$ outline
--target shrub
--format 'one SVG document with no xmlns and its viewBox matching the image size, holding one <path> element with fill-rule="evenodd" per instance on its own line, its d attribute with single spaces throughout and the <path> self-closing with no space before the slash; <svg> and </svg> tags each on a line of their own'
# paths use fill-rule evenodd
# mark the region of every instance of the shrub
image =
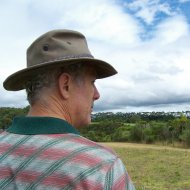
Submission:
<svg viewBox="0 0 190 190">
<path fill-rule="evenodd" d="M 142 142 L 144 134 L 143 135 L 143 131 L 142 128 L 137 125 L 138 126 L 134 126 L 130 131 L 130 133 L 129 137 L 131 141 L 138 142 Z"/>
<path fill-rule="evenodd" d="M 190 147 L 190 129 L 187 129 L 183 131 L 182 135 L 180 135 L 180 140 L 181 138 L 182 142 L 184 142 L 184 144 L 188 147 Z"/>
<path fill-rule="evenodd" d="M 153 134 L 152 128 L 145 128 L 144 131 L 144 139 L 146 143 L 153 143 L 155 140 L 155 136 Z"/>
<path fill-rule="evenodd" d="M 130 133 L 127 127 L 119 127 L 119 129 L 118 127 L 112 136 L 112 140 L 118 142 L 124 142 L 129 141 Z"/>
</svg>

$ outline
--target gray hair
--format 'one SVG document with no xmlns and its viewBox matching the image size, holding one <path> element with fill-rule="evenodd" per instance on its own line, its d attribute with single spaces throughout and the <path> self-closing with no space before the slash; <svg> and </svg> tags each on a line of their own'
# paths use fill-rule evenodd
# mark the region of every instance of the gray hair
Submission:
<svg viewBox="0 0 190 190">
<path fill-rule="evenodd" d="M 73 64 L 65 67 L 48 70 L 43 73 L 37 73 L 35 77 L 31 80 L 26 83 L 25 86 L 27 97 L 27 99 L 30 105 L 32 105 L 37 101 L 41 99 L 43 95 L 42 94 L 42 90 L 47 89 L 55 88 L 57 85 L 57 80 L 58 78 L 63 72 L 71 74 L 71 75 L 75 81 L 80 81 L 81 79 L 81 74 L 84 70 L 85 66 L 85 64 L 79 63 L 75 64 Z"/>
</svg>

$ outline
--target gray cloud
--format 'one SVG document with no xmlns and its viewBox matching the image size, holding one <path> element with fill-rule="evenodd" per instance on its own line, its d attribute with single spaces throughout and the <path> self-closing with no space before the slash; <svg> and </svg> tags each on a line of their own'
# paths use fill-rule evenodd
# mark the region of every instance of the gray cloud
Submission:
<svg viewBox="0 0 190 190">
<path fill-rule="evenodd" d="M 144 108 L 146 111 L 146 107 L 151 110 L 152 109 L 153 111 L 155 107 L 158 111 L 160 106 L 161 109 L 165 108 L 168 111 L 172 111 L 173 109 L 173 104 L 175 107 L 179 107 L 182 106 L 181 111 L 183 108 L 183 112 L 184 111 L 188 109 L 184 107 L 186 107 L 190 108 L 190 97 L 185 96 L 181 96 L 173 94 L 172 95 L 167 97 L 165 96 L 159 96 L 159 95 L 155 97 L 144 99 L 143 98 L 141 99 L 132 98 L 131 96 L 127 97 L 127 95 L 125 98 L 121 99 L 121 98 L 117 101 L 111 101 L 107 102 L 104 100 L 105 101 L 96 102 L 95 107 L 95 111 L 117 110 L 124 111 L 130 111 L 130 108 L 136 108 L 137 110 L 141 108 Z M 179 110 L 174 110 L 177 111 Z"/>
<path fill-rule="evenodd" d="M 26 96 L 24 91 L 14 92 L 9 92 L 2 89 L 0 89 L 1 92 L 0 97 L 0 106 L 3 107 L 24 107 L 28 105 L 28 104 L 26 100 Z"/>
</svg>

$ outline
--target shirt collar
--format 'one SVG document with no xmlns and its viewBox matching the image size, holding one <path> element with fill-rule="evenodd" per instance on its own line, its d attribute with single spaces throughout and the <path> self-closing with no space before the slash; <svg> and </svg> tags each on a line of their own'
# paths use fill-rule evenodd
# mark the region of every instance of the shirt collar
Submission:
<svg viewBox="0 0 190 190">
<path fill-rule="evenodd" d="M 11 126 L 7 129 L 8 132 L 18 134 L 28 135 L 45 134 L 59 134 L 70 133 L 79 134 L 79 133 L 74 127 L 64 120 L 58 118 L 48 117 L 30 117 L 26 116 L 28 117 L 15 117 L 13 121 Z"/>
</svg>

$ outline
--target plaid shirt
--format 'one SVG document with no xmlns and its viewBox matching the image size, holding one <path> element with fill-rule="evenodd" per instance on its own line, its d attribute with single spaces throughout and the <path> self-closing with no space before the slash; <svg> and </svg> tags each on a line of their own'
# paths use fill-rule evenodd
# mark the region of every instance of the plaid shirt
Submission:
<svg viewBox="0 0 190 190">
<path fill-rule="evenodd" d="M 84 189 L 89 190 L 122 190 L 126 189 L 131 190 L 135 189 L 120 158 L 112 151 L 79 135 L 78 131 L 66 122 L 60 119 L 47 117 L 18 117 L 13 120 L 13 124 L 7 131 L 0 134 L 0 190 L 6 189 L 9 190 L 16 189 L 23 190 L 21 189 L 56 190 L 63 189 L 71 190 L 73 189 L 80 190 Z"/>
</svg>

